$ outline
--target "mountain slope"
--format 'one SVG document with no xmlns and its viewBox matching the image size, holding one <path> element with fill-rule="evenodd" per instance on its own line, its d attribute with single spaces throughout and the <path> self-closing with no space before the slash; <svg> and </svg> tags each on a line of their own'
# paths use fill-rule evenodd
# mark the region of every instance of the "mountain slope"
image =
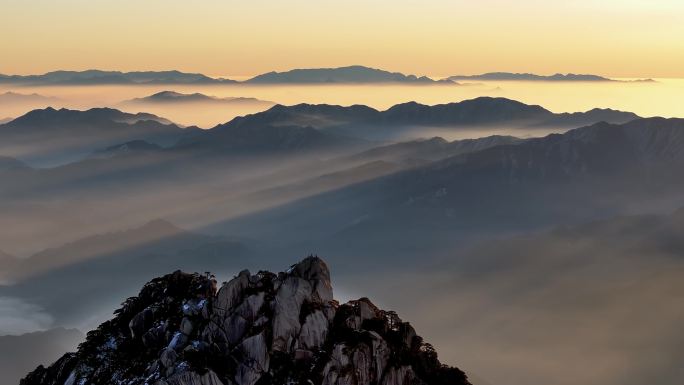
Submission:
<svg viewBox="0 0 684 385">
<path fill-rule="evenodd" d="M 15 269 L 17 262 L 17 258 L 1 250 L 0 251 L 0 271 L 6 272 Z M 0 284 L 4 284 L 4 277 L 0 277 Z"/>
<path fill-rule="evenodd" d="M 25 103 L 31 103 L 35 104 L 38 103 L 47 105 L 58 100 L 57 98 L 51 97 L 46 96 L 35 93 L 29 94 L 25 94 L 10 91 L 0 94 L 0 103 L 6 104 Z"/>
<path fill-rule="evenodd" d="M 623 123 L 639 118 L 635 114 L 621 111 L 596 109 L 585 112 L 555 114 L 539 106 L 529 105 L 505 98 L 480 97 L 475 99 L 454 103 L 429 106 L 413 102 L 396 105 L 385 111 L 378 111 L 369 107 L 356 105 L 347 107 L 338 106 L 301 104 L 292 106 L 277 105 L 266 111 L 233 119 L 224 126 L 232 126 L 249 127 L 289 125 L 309 126 L 342 135 L 372 140 L 396 140 L 403 135 L 412 134 L 425 137 L 423 133 L 433 128 L 442 128 L 456 132 L 460 130 L 482 127 L 533 128 L 572 128 L 604 121 L 615 123 Z"/>
<path fill-rule="evenodd" d="M 352 138 L 325 132 L 309 126 L 289 125 L 276 125 L 258 124 L 248 125 L 232 124 L 235 120 L 230 123 L 218 126 L 195 135 L 182 138 L 174 148 L 175 150 L 209 151 L 226 155 L 237 155 L 254 156 L 266 154 L 270 155 L 287 153 L 300 155 L 308 152 L 323 151 L 332 151 L 351 148 L 367 147 L 369 144 L 362 140 Z"/>
<path fill-rule="evenodd" d="M 50 364 L 56 360 L 67 350 L 72 350 L 85 339 L 85 335 L 78 330 L 58 328 L 40 332 L 29 333 L 17 336 L 0 336 L 0 370 L 0 384 L 17 384 L 26 373 L 41 364 Z"/>
<path fill-rule="evenodd" d="M 79 159 L 99 149 L 134 140 L 144 140 L 162 146 L 169 146 L 175 143 L 182 135 L 194 132 L 195 128 L 182 128 L 162 118 L 146 113 L 131 114 L 108 108 L 97 108 L 84 111 L 48 108 L 33 111 L 0 126 L 0 151 L 3 155 L 12 156 L 38 166 L 51 166 Z"/>
<path fill-rule="evenodd" d="M 131 289 L 142 284 L 150 277 L 175 269 L 199 270 L 209 263 L 221 272 L 240 264 L 250 254 L 250 245 L 246 241 L 220 236 L 210 236 L 181 229 L 165 221 L 157 220 L 140 227 L 112 233 L 91 236 L 59 247 L 51 248 L 21 260 L 11 269 L 3 272 L 11 283 L 0 287 L 0 297 L 17 298 L 40 307 L 50 314 L 57 325 L 83 325 L 84 320 L 78 318 L 79 312 L 88 311 L 94 319 L 101 319 L 104 303 L 108 304 L 114 299 L 134 294 Z"/>
<path fill-rule="evenodd" d="M 677 176 L 684 165 L 684 120 L 652 118 L 639 120 L 621 125 L 603 123 L 516 144 L 495 146 L 479 151 L 458 155 L 419 167 L 218 224 L 212 229 L 238 234 L 244 231 L 256 237 L 297 242 L 328 252 L 360 253 L 364 250 L 390 250 L 411 255 L 408 250 L 435 249 L 450 242 L 458 242 L 459 237 L 533 229 L 554 224 L 576 222 L 643 209 L 670 209 L 683 205 L 684 182 Z M 409 231 L 412 237 L 395 237 Z M 297 234 L 307 234 L 306 240 Z"/>
<path fill-rule="evenodd" d="M 123 231 L 91 236 L 59 247 L 45 250 L 27 258 L 21 259 L 15 269 L 2 272 L 15 280 L 22 280 L 31 275 L 36 275 L 67 265 L 90 259 L 103 258 L 111 254 L 130 253 L 144 254 L 163 249 L 173 249 L 184 242 L 186 238 L 191 238 L 188 233 L 168 222 L 161 220 L 155 220 L 137 228 Z"/>
<path fill-rule="evenodd" d="M 56 71 L 50 72 L 40 75 L 0 75 L 0 83 L 25 83 L 35 85 L 84 85 L 107 84 L 207 84 L 234 83 L 236 82 L 228 79 L 221 79 L 211 78 L 201 74 L 185 73 L 177 71 L 150 71 L 130 72 L 91 70 L 84 71 Z"/>
<path fill-rule="evenodd" d="M 574 74 L 570 73 L 566 74 L 557 73 L 553 75 L 540 75 L 528 73 L 493 72 L 476 75 L 458 75 L 447 78 L 454 81 L 461 80 L 478 80 L 523 81 L 584 81 L 597 82 L 614 81 L 611 79 L 597 75 L 585 74 Z"/>
<path fill-rule="evenodd" d="M 304 383 L 315 384 L 400 385 L 410 383 L 468 385 L 467 377 L 462 371 L 441 365 L 433 348 L 422 340 L 408 323 L 402 322 L 395 313 L 380 310 L 365 298 L 342 305 L 334 301 L 328 268 L 320 258 L 309 257 L 283 273 L 275 274 L 263 271 L 253 275 L 246 271 L 221 286 L 217 293 L 215 283 L 205 276 L 177 272 L 154 280 L 145 285 L 138 296 L 127 300 L 114 318 L 88 334 L 86 342 L 80 346 L 78 352 L 66 355 L 49 368 L 39 367 L 21 381 L 21 385 L 37 385 L 61 383 L 81 383 L 104 384 L 113 381 L 134 385 L 146 383 L 184 385 L 239 385 Z"/>
<path fill-rule="evenodd" d="M 128 142 L 108 147 L 94 152 L 91 157 L 94 158 L 104 159 L 122 156 L 137 155 L 141 154 L 158 152 L 163 150 L 163 147 L 143 140 L 135 140 Z"/>
<path fill-rule="evenodd" d="M 222 105 L 243 105 L 245 104 L 266 106 L 273 105 L 275 103 L 254 98 L 242 97 L 222 97 L 211 96 L 199 93 L 187 94 L 170 91 L 162 91 L 148 96 L 125 101 L 124 104 L 171 104 L 194 103 L 208 103 Z"/>
<path fill-rule="evenodd" d="M 419 77 L 412 75 L 406 75 L 357 65 L 347 67 L 329 68 L 295 69 L 284 72 L 271 72 L 259 75 L 246 81 L 246 83 L 263 84 L 334 83 L 409 83 L 428 84 L 437 82 L 425 76 Z"/>
<path fill-rule="evenodd" d="M 502 145 L 523 143 L 524 139 L 507 136 L 491 136 L 475 139 L 456 140 L 451 142 L 439 137 L 423 140 L 403 142 L 377 147 L 344 158 L 345 160 L 370 162 L 371 161 L 380 161 L 402 163 L 424 162 L 433 161 L 465 153 L 479 151 L 491 147 Z"/>
</svg>

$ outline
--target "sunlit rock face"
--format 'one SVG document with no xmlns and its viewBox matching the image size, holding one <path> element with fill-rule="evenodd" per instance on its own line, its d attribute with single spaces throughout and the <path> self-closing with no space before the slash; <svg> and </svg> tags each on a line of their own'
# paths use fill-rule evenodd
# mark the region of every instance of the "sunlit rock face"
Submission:
<svg viewBox="0 0 684 385">
<path fill-rule="evenodd" d="M 319 257 L 309 257 L 278 274 L 262 271 L 255 274 L 245 271 L 218 288 L 210 276 L 177 272 L 153 280 L 144 286 L 138 297 L 128 298 L 112 319 L 90 333 L 77 352 L 68 354 L 48 368 L 39 367 L 22 380 L 21 385 L 125 384 L 130 385 L 254 385 L 279 384 L 364 385 L 469 384 L 463 371 L 441 365 L 434 350 L 417 335 L 413 328 L 394 313 L 381 310 L 364 298 L 341 305 L 334 300 L 328 267 Z"/>
</svg>

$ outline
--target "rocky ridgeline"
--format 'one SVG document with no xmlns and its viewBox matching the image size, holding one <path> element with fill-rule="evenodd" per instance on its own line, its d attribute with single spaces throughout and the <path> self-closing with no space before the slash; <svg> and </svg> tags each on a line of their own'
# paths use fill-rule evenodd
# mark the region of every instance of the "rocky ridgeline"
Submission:
<svg viewBox="0 0 684 385">
<path fill-rule="evenodd" d="M 21 381 L 21 385 L 94 385 L 98 384 L 137 385 L 228 385 L 302 384 L 345 385 L 469 384 L 463 371 L 440 364 L 432 347 L 423 341 L 409 324 L 400 320 L 395 313 L 380 310 L 365 298 L 340 305 L 333 298 L 329 271 L 324 261 L 317 257 L 308 257 L 285 272 L 277 274 L 262 271 L 254 275 L 244 271 L 216 291 L 216 282 L 206 276 L 176 272 L 154 280 L 145 285 L 139 295 L 125 301 L 114 317 L 91 332 L 76 353 L 68 353 L 48 368 L 40 366 Z"/>
</svg>

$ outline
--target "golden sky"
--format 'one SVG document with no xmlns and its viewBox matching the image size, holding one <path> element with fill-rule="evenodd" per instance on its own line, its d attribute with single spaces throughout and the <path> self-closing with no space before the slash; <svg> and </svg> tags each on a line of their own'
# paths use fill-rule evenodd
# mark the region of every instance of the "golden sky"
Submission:
<svg viewBox="0 0 684 385">
<path fill-rule="evenodd" d="M 57 69 L 178 70 L 228 76 L 246 76 L 274 70 L 285 70 L 298 67 L 330 67 L 357 64 L 410 73 L 440 76 L 497 71 L 551 73 L 560 72 L 593 73 L 617 77 L 684 77 L 684 0 L 376 0 L 195 0 L 0 0 L 0 73 L 24 74 L 44 72 Z"/>
</svg>

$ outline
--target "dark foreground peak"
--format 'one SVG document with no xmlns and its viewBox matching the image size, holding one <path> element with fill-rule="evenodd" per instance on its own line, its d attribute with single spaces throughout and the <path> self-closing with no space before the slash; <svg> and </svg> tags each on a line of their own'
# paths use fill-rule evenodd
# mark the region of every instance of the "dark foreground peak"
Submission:
<svg viewBox="0 0 684 385">
<path fill-rule="evenodd" d="M 284 272 L 276 274 L 264 271 L 253 274 L 244 270 L 217 290 L 216 282 L 210 274 L 189 274 L 178 271 L 147 283 L 138 296 L 127 299 L 112 319 L 91 332 L 76 353 L 68 353 L 48 368 L 40 366 L 21 381 L 22 385 L 124 384 L 129 385 L 278 385 L 286 384 L 405 385 L 469 384 L 462 370 L 441 365 L 433 348 L 419 337 L 409 323 L 403 322 L 395 313 L 381 310 L 364 298 L 341 305 L 334 300 L 328 267 L 319 257 L 309 257 Z"/>
</svg>

